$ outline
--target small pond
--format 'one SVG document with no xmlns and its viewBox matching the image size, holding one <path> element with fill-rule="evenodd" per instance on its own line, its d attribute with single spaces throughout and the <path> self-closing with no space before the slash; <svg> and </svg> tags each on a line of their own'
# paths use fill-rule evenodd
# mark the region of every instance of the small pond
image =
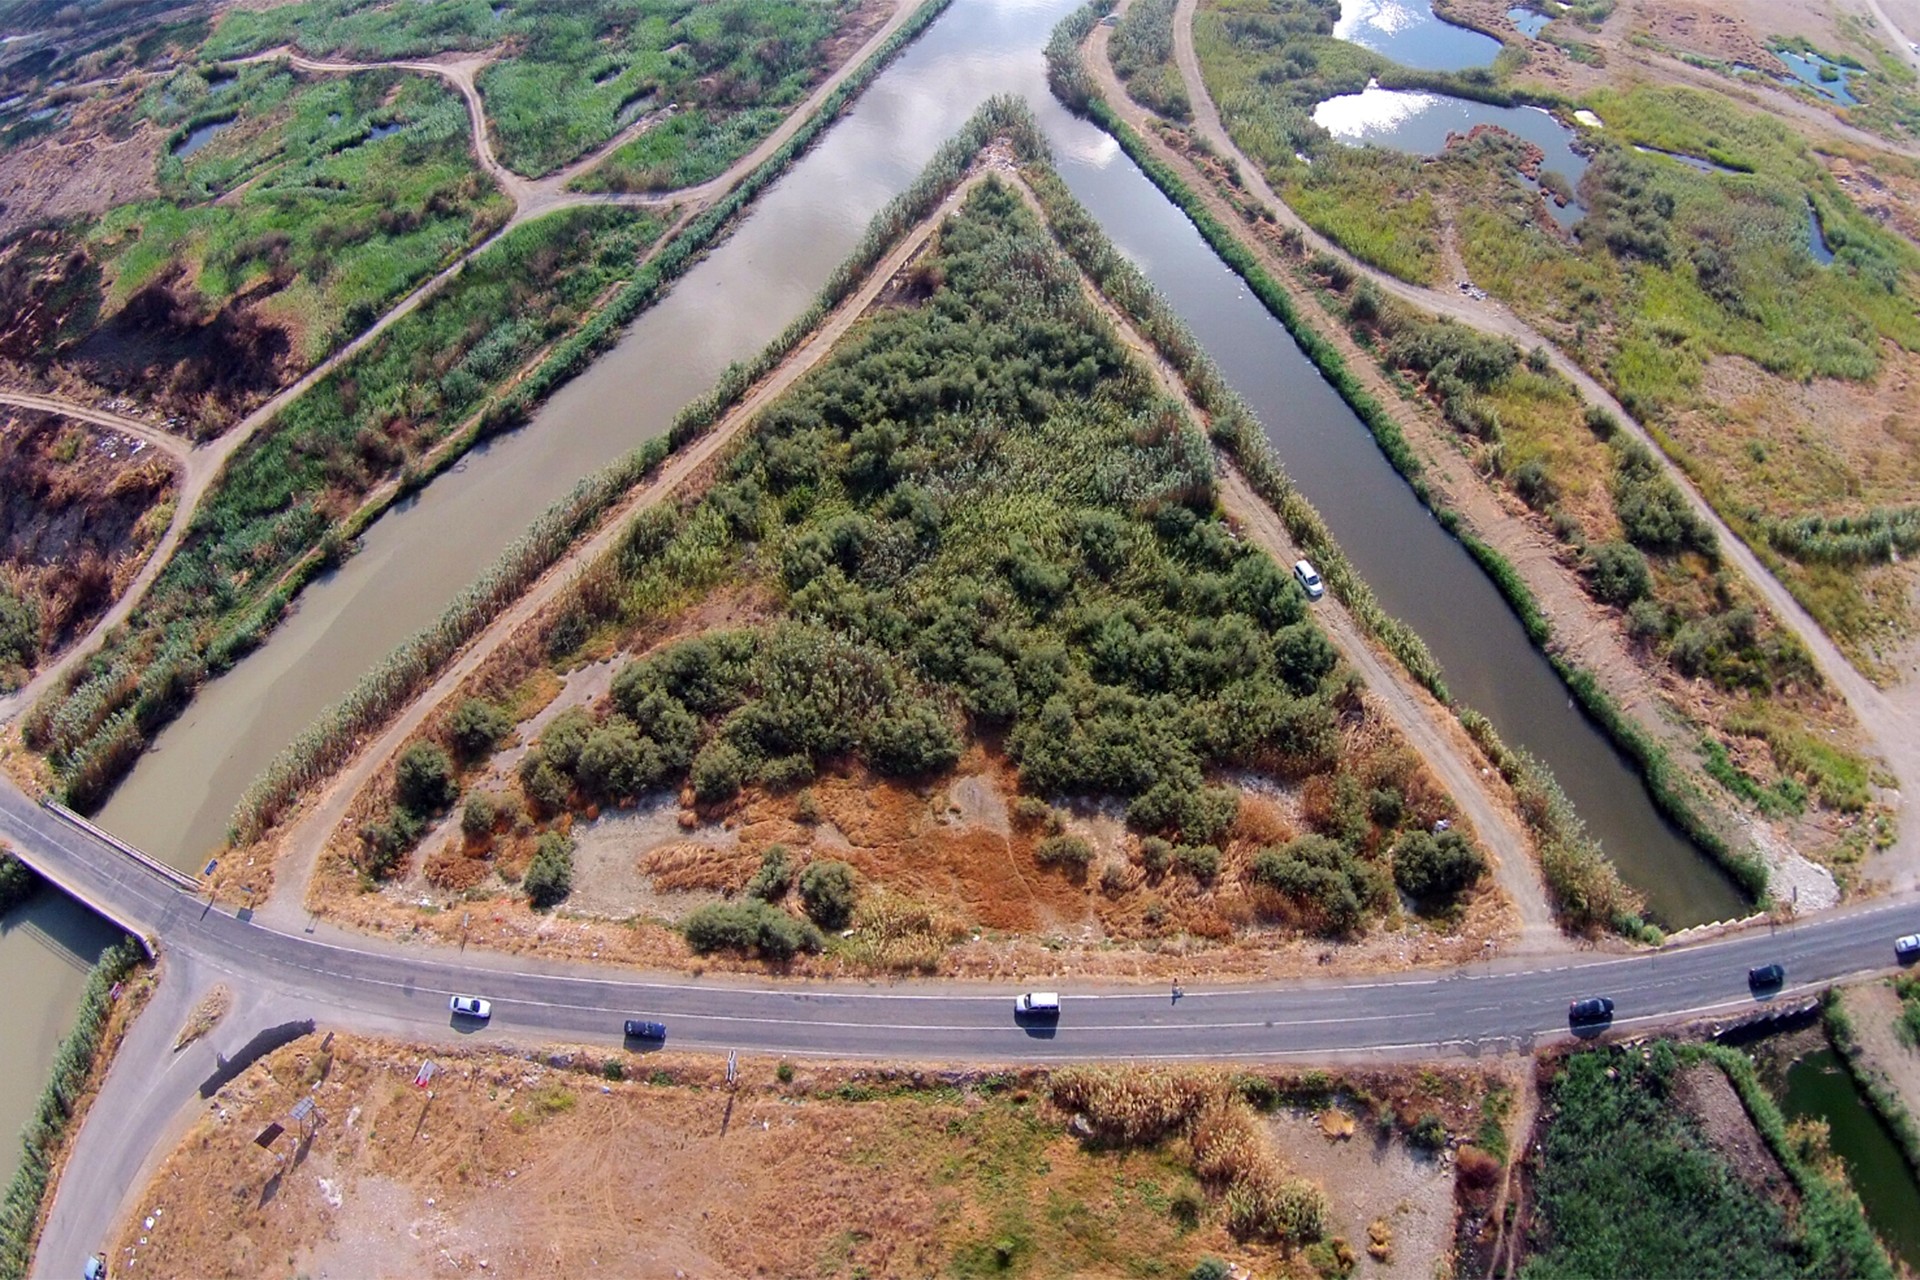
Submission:
<svg viewBox="0 0 1920 1280">
<path fill-rule="evenodd" d="M 407 126 L 405 121 L 394 121 L 393 122 L 375 123 L 370 126 L 367 141 L 376 141 L 398 132 Z"/>
<path fill-rule="evenodd" d="M 1643 154 L 1661 156 L 1678 162 L 1702 172 L 1731 174 L 1741 172 L 1732 168 L 1701 157 L 1635 144 L 1634 150 Z"/>
<path fill-rule="evenodd" d="M 236 118 L 230 117 L 226 119 L 208 122 L 194 127 L 181 142 L 174 147 L 173 155 L 183 158 L 189 156 L 201 148 L 215 136 L 230 127 L 236 122 Z"/>
<path fill-rule="evenodd" d="M 1530 38 L 1537 38 L 1546 25 L 1553 20 L 1550 16 L 1528 7 L 1515 7 L 1507 9 L 1506 16 L 1518 30 Z"/>
<path fill-rule="evenodd" d="M 1376 84 L 1357 94 L 1340 95 L 1320 102 L 1312 118 L 1341 142 L 1351 145 L 1375 145 L 1422 155 L 1439 155 L 1451 134 L 1465 134 L 1478 125 L 1495 125 L 1542 148 L 1545 154 L 1542 169 L 1562 177 L 1576 191 L 1589 161 L 1569 145 L 1575 135 L 1544 110 L 1530 107 L 1500 107 L 1425 91 L 1386 90 Z M 1549 199 L 1554 218 L 1563 226 L 1571 226 L 1585 211 L 1576 203 L 1562 208 Z"/>
<path fill-rule="evenodd" d="M 1864 1101 L 1845 1066 L 1831 1049 L 1823 1048 L 1799 1058 L 1789 1066 L 1777 1097 L 1788 1119 L 1817 1118 L 1828 1123 L 1831 1149 L 1846 1163 L 1853 1186 L 1860 1195 L 1869 1220 L 1888 1249 L 1911 1267 L 1920 1268 L 1920 1189 L 1890 1131 Z"/>
<path fill-rule="evenodd" d="M 1776 55 L 1788 68 L 1793 78 L 1808 86 L 1823 98 L 1841 105 L 1854 105 L 1858 100 L 1849 89 L 1851 77 L 1859 73 L 1856 69 L 1839 65 L 1815 53 L 1800 53 L 1784 50 L 1775 50 Z"/>
<path fill-rule="evenodd" d="M 1456 71 L 1489 66 L 1502 47 L 1499 41 L 1482 33 L 1449 23 L 1436 16 L 1427 0 L 1342 0 L 1340 15 L 1332 32 L 1336 38 L 1351 41 L 1405 66 L 1427 70 Z"/>
</svg>

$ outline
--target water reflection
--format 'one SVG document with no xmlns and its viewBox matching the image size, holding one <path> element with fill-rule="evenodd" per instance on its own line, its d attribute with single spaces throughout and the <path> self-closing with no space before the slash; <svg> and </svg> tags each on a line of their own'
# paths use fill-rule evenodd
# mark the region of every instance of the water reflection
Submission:
<svg viewBox="0 0 1920 1280">
<path fill-rule="evenodd" d="M 1344 0 L 1333 33 L 1336 38 L 1348 40 L 1409 67 L 1428 70 L 1457 71 L 1490 65 L 1502 47 L 1498 39 L 1446 22 L 1435 15 L 1426 0 Z"/>
</svg>

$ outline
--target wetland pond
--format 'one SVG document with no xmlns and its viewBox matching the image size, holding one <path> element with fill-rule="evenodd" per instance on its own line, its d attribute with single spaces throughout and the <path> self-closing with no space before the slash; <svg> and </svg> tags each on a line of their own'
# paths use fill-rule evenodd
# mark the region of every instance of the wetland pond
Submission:
<svg viewBox="0 0 1920 1280">
<path fill-rule="evenodd" d="M 1336 96 L 1317 103 L 1312 118 L 1337 140 L 1351 146 L 1373 145 L 1424 156 L 1439 156 L 1451 135 L 1464 135 L 1480 125 L 1499 128 L 1539 147 L 1545 155 L 1541 168 L 1564 179 L 1569 189 L 1577 191 L 1589 161 L 1570 145 L 1576 134 L 1541 108 L 1497 106 L 1427 91 L 1385 89 L 1371 83 L 1363 92 Z M 1562 227 L 1569 227 L 1586 212 L 1576 201 L 1564 206 L 1549 197 L 1548 207 Z"/>
<path fill-rule="evenodd" d="M 1483 33 L 1445 21 L 1434 14 L 1427 0 L 1344 0 L 1332 35 L 1359 45 L 1407 67 L 1438 71 L 1458 71 L 1489 66 L 1502 47 L 1500 41 Z"/>
<path fill-rule="evenodd" d="M 1850 1072 L 1832 1048 L 1821 1047 L 1791 1061 L 1773 1082 L 1775 1095 L 1788 1120 L 1817 1119 L 1827 1123 L 1831 1150 L 1846 1163 L 1850 1180 L 1863 1201 L 1868 1219 L 1889 1251 L 1911 1268 L 1920 1270 L 1920 1187 L 1891 1132 L 1863 1098 Z"/>
</svg>

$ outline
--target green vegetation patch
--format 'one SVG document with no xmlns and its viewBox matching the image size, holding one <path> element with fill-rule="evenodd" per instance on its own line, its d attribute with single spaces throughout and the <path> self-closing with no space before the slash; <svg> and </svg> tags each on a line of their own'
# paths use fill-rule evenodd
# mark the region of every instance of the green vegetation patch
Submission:
<svg viewBox="0 0 1920 1280">
<path fill-rule="evenodd" d="M 1113 68 L 1133 99 L 1170 120 L 1185 122 L 1191 118 L 1191 107 L 1174 56 L 1173 20 L 1177 0 L 1141 0 L 1129 8 L 1113 32 L 1108 48 Z"/>
<path fill-rule="evenodd" d="M 723 167 L 770 130 L 826 71 L 827 41 L 849 21 L 857 6 L 849 0 L 704 0 L 523 0 L 492 6 L 482 0 L 447 0 L 368 7 L 359 0 L 309 0 L 305 3 L 227 13 L 207 46 L 208 56 L 229 57 L 290 43 L 309 53 L 369 60 L 498 47 L 501 53 L 477 78 L 501 163 L 532 177 L 547 173 L 594 150 L 646 114 L 676 104 L 680 110 L 712 113 L 732 147 Z M 698 146 L 682 131 L 677 155 L 686 171 L 713 164 L 726 145 L 712 140 Z"/>
<path fill-rule="evenodd" d="M 1752 1065 L 1733 1053 L 1659 1042 L 1647 1047 L 1574 1053 L 1548 1088 L 1547 1128 L 1539 1149 L 1537 1251 L 1521 1273 L 1528 1280 L 1605 1275 L 1736 1275 L 1747 1277 L 1889 1276 L 1893 1273 L 1850 1190 L 1817 1168 L 1817 1140 L 1811 1133 L 1787 1130 L 1777 1110 L 1752 1081 Z M 1682 1079 L 1693 1071 L 1727 1072 L 1752 1121 L 1793 1184 L 1799 1203 L 1789 1210 L 1784 1187 L 1769 1193 L 1756 1187 L 1754 1170 L 1737 1171 L 1690 1102 L 1708 1091 Z"/>
<path fill-rule="evenodd" d="M 1236 767 L 1309 782 L 1338 875 L 1309 870 L 1267 884 L 1277 914 L 1334 933 L 1393 910 L 1396 837 L 1448 815 L 1448 802 L 1415 776 L 1408 752 L 1342 753 L 1339 720 L 1356 712 L 1355 691 L 1286 571 L 1235 539 L 1217 515 L 1206 441 L 1106 327 L 1044 230 L 1015 193 L 989 178 L 941 228 L 936 249 L 917 261 L 911 301 L 877 310 L 795 389 L 760 415 L 713 488 L 692 511 L 653 510 L 634 523 L 617 558 L 617 581 L 599 580 L 548 632 L 557 659 L 614 645 L 637 624 L 671 614 L 725 582 L 747 582 L 782 601 L 776 621 L 681 641 L 625 666 L 601 712 L 570 711 L 549 724 L 518 770 L 531 810 L 548 815 L 686 782 L 702 804 L 725 804 L 744 786 L 785 789 L 850 760 L 884 776 L 916 778 L 951 769 L 969 736 L 999 737 L 1031 793 L 1119 797 L 1135 829 L 1179 839 L 1193 875 L 1222 872 L 1214 842 L 1235 820 L 1237 793 L 1208 783 L 1210 772 Z M 786 948 L 754 908 L 702 921 L 702 937 L 745 939 L 766 954 Z M 1409 882 L 1422 897 L 1451 901 L 1482 869 L 1446 853 Z M 844 911 L 822 912 L 802 875 L 800 893 L 824 929 L 845 921 Z M 1076 851 L 1063 841 L 1058 862 L 1071 873 Z"/>
<path fill-rule="evenodd" d="M 457 277 L 291 405 L 233 458 L 195 516 L 186 538 L 128 624 L 28 717 L 28 741 L 48 753 L 74 803 L 85 805 L 103 795 L 138 752 L 143 736 L 170 718 L 207 674 L 223 669 L 249 650 L 278 614 L 285 576 L 318 549 L 335 559 L 347 552 L 344 520 L 377 485 L 403 473 L 472 414 L 518 369 L 588 316 L 611 285 L 629 276 L 662 227 L 652 215 L 609 208 L 571 210 L 519 228 L 470 262 Z"/>
</svg>

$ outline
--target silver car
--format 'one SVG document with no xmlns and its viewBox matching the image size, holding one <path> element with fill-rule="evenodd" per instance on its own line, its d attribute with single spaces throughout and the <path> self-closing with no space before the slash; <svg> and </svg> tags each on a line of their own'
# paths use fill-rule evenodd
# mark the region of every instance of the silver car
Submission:
<svg viewBox="0 0 1920 1280">
<path fill-rule="evenodd" d="M 483 1022 L 491 1018 L 491 1006 L 488 1000 L 473 996 L 455 995 L 450 998 L 449 1007 L 453 1015 L 464 1016 Z"/>
</svg>

